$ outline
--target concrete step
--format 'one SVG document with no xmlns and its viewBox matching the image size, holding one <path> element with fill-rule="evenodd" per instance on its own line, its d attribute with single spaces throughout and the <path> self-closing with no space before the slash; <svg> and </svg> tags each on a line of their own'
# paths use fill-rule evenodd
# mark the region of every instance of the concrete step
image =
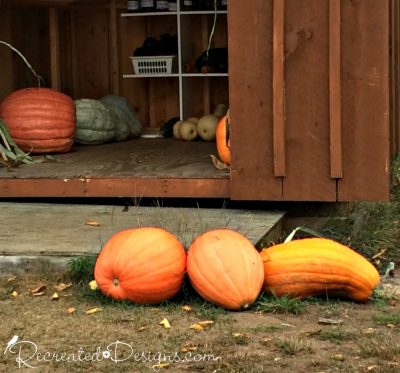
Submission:
<svg viewBox="0 0 400 373">
<path fill-rule="evenodd" d="M 128 207 L 111 205 L 99 205 L 3 202 L 0 206 L 0 270 L 42 259 L 61 265 L 73 257 L 88 255 L 97 255 L 102 247 L 111 236 L 121 230 L 134 227 L 147 226 L 161 226 L 176 234 L 187 248 L 196 236 L 207 230 L 216 228 L 227 227 L 237 230 L 251 240 L 253 244 L 259 245 L 263 242 L 276 241 L 282 231 L 282 221 L 285 213 L 281 211 L 268 211 L 235 209 L 185 208 L 135 206 Z"/>
</svg>

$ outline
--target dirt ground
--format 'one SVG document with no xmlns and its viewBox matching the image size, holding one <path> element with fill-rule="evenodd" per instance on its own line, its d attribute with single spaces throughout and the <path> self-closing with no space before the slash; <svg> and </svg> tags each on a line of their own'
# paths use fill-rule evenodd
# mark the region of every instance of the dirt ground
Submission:
<svg viewBox="0 0 400 373">
<path fill-rule="evenodd" d="M 328 299 L 316 299 L 303 303 L 304 311 L 298 315 L 287 313 L 261 312 L 257 306 L 245 312 L 228 312 L 203 302 L 194 296 L 183 296 L 162 306 L 142 306 L 111 302 L 96 291 L 92 291 L 86 286 L 75 284 L 65 289 L 55 287 L 63 283 L 69 285 L 69 279 L 63 274 L 50 273 L 43 270 L 39 273 L 21 274 L 0 278 L 0 372 L 28 371 L 34 368 L 40 372 L 150 372 L 154 371 L 185 372 L 376 372 L 384 373 L 400 372 L 400 301 L 392 297 L 372 300 L 366 304 L 357 304 L 348 301 Z M 168 319 L 170 329 L 159 323 Z M 58 299 L 51 300 L 55 291 L 59 295 Z"/>
</svg>

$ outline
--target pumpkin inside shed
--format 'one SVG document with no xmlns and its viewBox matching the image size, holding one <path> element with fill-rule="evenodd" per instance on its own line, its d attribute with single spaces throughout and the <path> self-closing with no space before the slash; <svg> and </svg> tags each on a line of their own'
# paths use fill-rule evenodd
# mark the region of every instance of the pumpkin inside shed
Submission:
<svg viewBox="0 0 400 373">
<path fill-rule="evenodd" d="M 204 74 L 193 71 L 186 73 L 186 65 L 190 65 L 206 50 L 214 19 L 213 11 L 183 15 L 176 11 L 160 15 L 132 14 L 126 10 L 126 1 L 110 0 L 95 1 L 85 0 L 46 1 L 18 0 L 14 1 L 5 0 L 0 3 L 0 39 L 10 43 L 21 52 L 29 63 L 43 78 L 42 87 L 52 89 L 68 96 L 78 105 L 77 119 L 85 117 L 93 128 L 89 129 L 78 123 L 74 145 L 64 149 L 65 154 L 56 154 L 57 163 L 45 162 L 16 168 L 13 176 L 18 179 L 76 180 L 80 178 L 121 180 L 144 179 L 202 179 L 211 180 L 214 190 L 220 190 L 220 196 L 226 196 L 228 173 L 215 169 L 209 155 L 217 155 L 216 142 L 202 141 L 200 137 L 191 142 L 160 136 L 160 129 L 174 118 L 183 119 L 211 114 L 220 104 L 228 105 L 228 72 Z M 171 73 L 137 75 L 130 58 L 146 40 L 175 36 L 178 32 L 178 19 L 181 26 L 179 53 Z M 24 62 L 12 51 L 0 45 L 1 72 L 0 102 L 12 93 L 28 87 L 38 87 L 38 82 Z M 226 11 L 219 11 L 211 47 L 227 47 Z M 133 128 L 129 134 L 124 121 L 130 114 L 126 107 L 130 108 L 141 125 L 140 134 Z M 111 134 L 110 118 L 106 120 L 106 112 L 118 108 L 122 109 L 114 112 L 114 119 L 120 124 L 118 133 Z M 102 131 L 100 138 L 93 135 L 93 129 L 99 124 L 93 118 L 101 115 Z M 107 195 L 106 187 L 101 190 L 93 191 L 93 195 Z M 178 196 L 185 196 L 189 190 L 185 187 L 176 192 Z M 136 192 L 130 188 L 123 193 L 131 195 Z M 0 170 L 0 178 L 8 178 L 7 174 Z M 139 185 L 136 193 L 145 194 Z"/>
</svg>

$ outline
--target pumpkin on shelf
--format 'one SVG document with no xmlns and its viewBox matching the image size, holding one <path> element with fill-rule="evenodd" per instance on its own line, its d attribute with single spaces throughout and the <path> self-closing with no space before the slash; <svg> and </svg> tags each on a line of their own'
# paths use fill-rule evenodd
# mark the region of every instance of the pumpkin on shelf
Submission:
<svg viewBox="0 0 400 373">
<path fill-rule="evenodd" d="M 287 295 L 303 299 L 310 296 L 324 295 L 345 296 L 355 301 L 364 302 L 371 296 L 373 289 L 380 283 L 380 276 L 375 267 L 364 257 L 350 248 L 330 239 L 322 238 L 306 238 L 291 241 L 264 249 L 260 254 L 264 264 L 264 288 L 266 292 L 273 293 L 277 296 Z"/>
<path fill-rule="evenodd" d="M 76 112 L 76 128 L 75 141 L 78 143 L 87 145 L 102 144 L 114 140 L 116 129 L 116 118 L 104 104 L 96 99 L 83 99 L 75 100 Z"/>
<path fill-rule="evenodd" d="M 230 130 L 229 113 L 221 118 L 218 123 L 216 129 L 216 140 L 217 150 L 219 157 L 224 164 L 230 165 L 231 160 L 230 147 Z"/>
<path fill-rule="evenodd" d="M 261 290 L 264 279 L 264 272 L 263 263 L 259 254 L 251 242 L 244 236 L 238 232 L 227 228 L 208 231 L 199 236 L 193 241 L 188 250 L 187 267 L 187 272 L 191 283 L 194 288 L 203 298 L 212 303 L 231 310 L 240 310 L 248 308 L 257 298 Z"/>
<path fill-rule="evenodd" d="M 74 139 L 75 129 L 75 106 L 73 100 L 67 95 L 55 90 L 48 88 L 39 87 L 37 88 L 27 88 L 15 91 L 6 97 L 2 102 L 0 106 L 0 115 L 6 122 L 11 136 L 15 142 L 23 151 L 33 153 L 61 153 L 68 152 L 72 147 Z"/>
<path fill-rule="evenodd" d="M 140 304 L 156 304 L 172 298 L 182 287 L 185 272 L 186 260 L 186 252 L 181 242 L 171 233 L 163 228 L 155 227 L 130 228 L 119 232 L 110 238 L 101 251 L 95 265 L 94 274 L 97 285 L 105 295 L 117 300 L 128 300 Z"/>
<path fill-rule="evenodd" d="M 117 121 L 115 137 L 116 140 L 119 141 L 125 140 L 130 137 L 138 137 L 141 133 L 142 129 L 142 125 L 134 109 L 130 103 L 123 97 L 115 95 L 108 95 L 101 98 L 100 100 L 114 115 Z"/>
</svg>

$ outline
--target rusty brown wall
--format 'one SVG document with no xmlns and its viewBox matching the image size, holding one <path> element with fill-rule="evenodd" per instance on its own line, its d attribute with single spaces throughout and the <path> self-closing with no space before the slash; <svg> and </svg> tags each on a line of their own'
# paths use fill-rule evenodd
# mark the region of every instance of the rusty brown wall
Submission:
<svg viewBox="0 0 400 373">
<path fill-rule="evenodd" d="M 228 16 L 230 65 L 229 71 L 232 136 L 232 163 L 231 178 L 232 198 L 241 199 L 326 201 L 365 200 L 384 200 L 388 198 L 389 141 L 394 129 L 389 127 L 389 64 L 390 0 L 250 0 L 245 2 L 230 1 Z"/>
</svg>

